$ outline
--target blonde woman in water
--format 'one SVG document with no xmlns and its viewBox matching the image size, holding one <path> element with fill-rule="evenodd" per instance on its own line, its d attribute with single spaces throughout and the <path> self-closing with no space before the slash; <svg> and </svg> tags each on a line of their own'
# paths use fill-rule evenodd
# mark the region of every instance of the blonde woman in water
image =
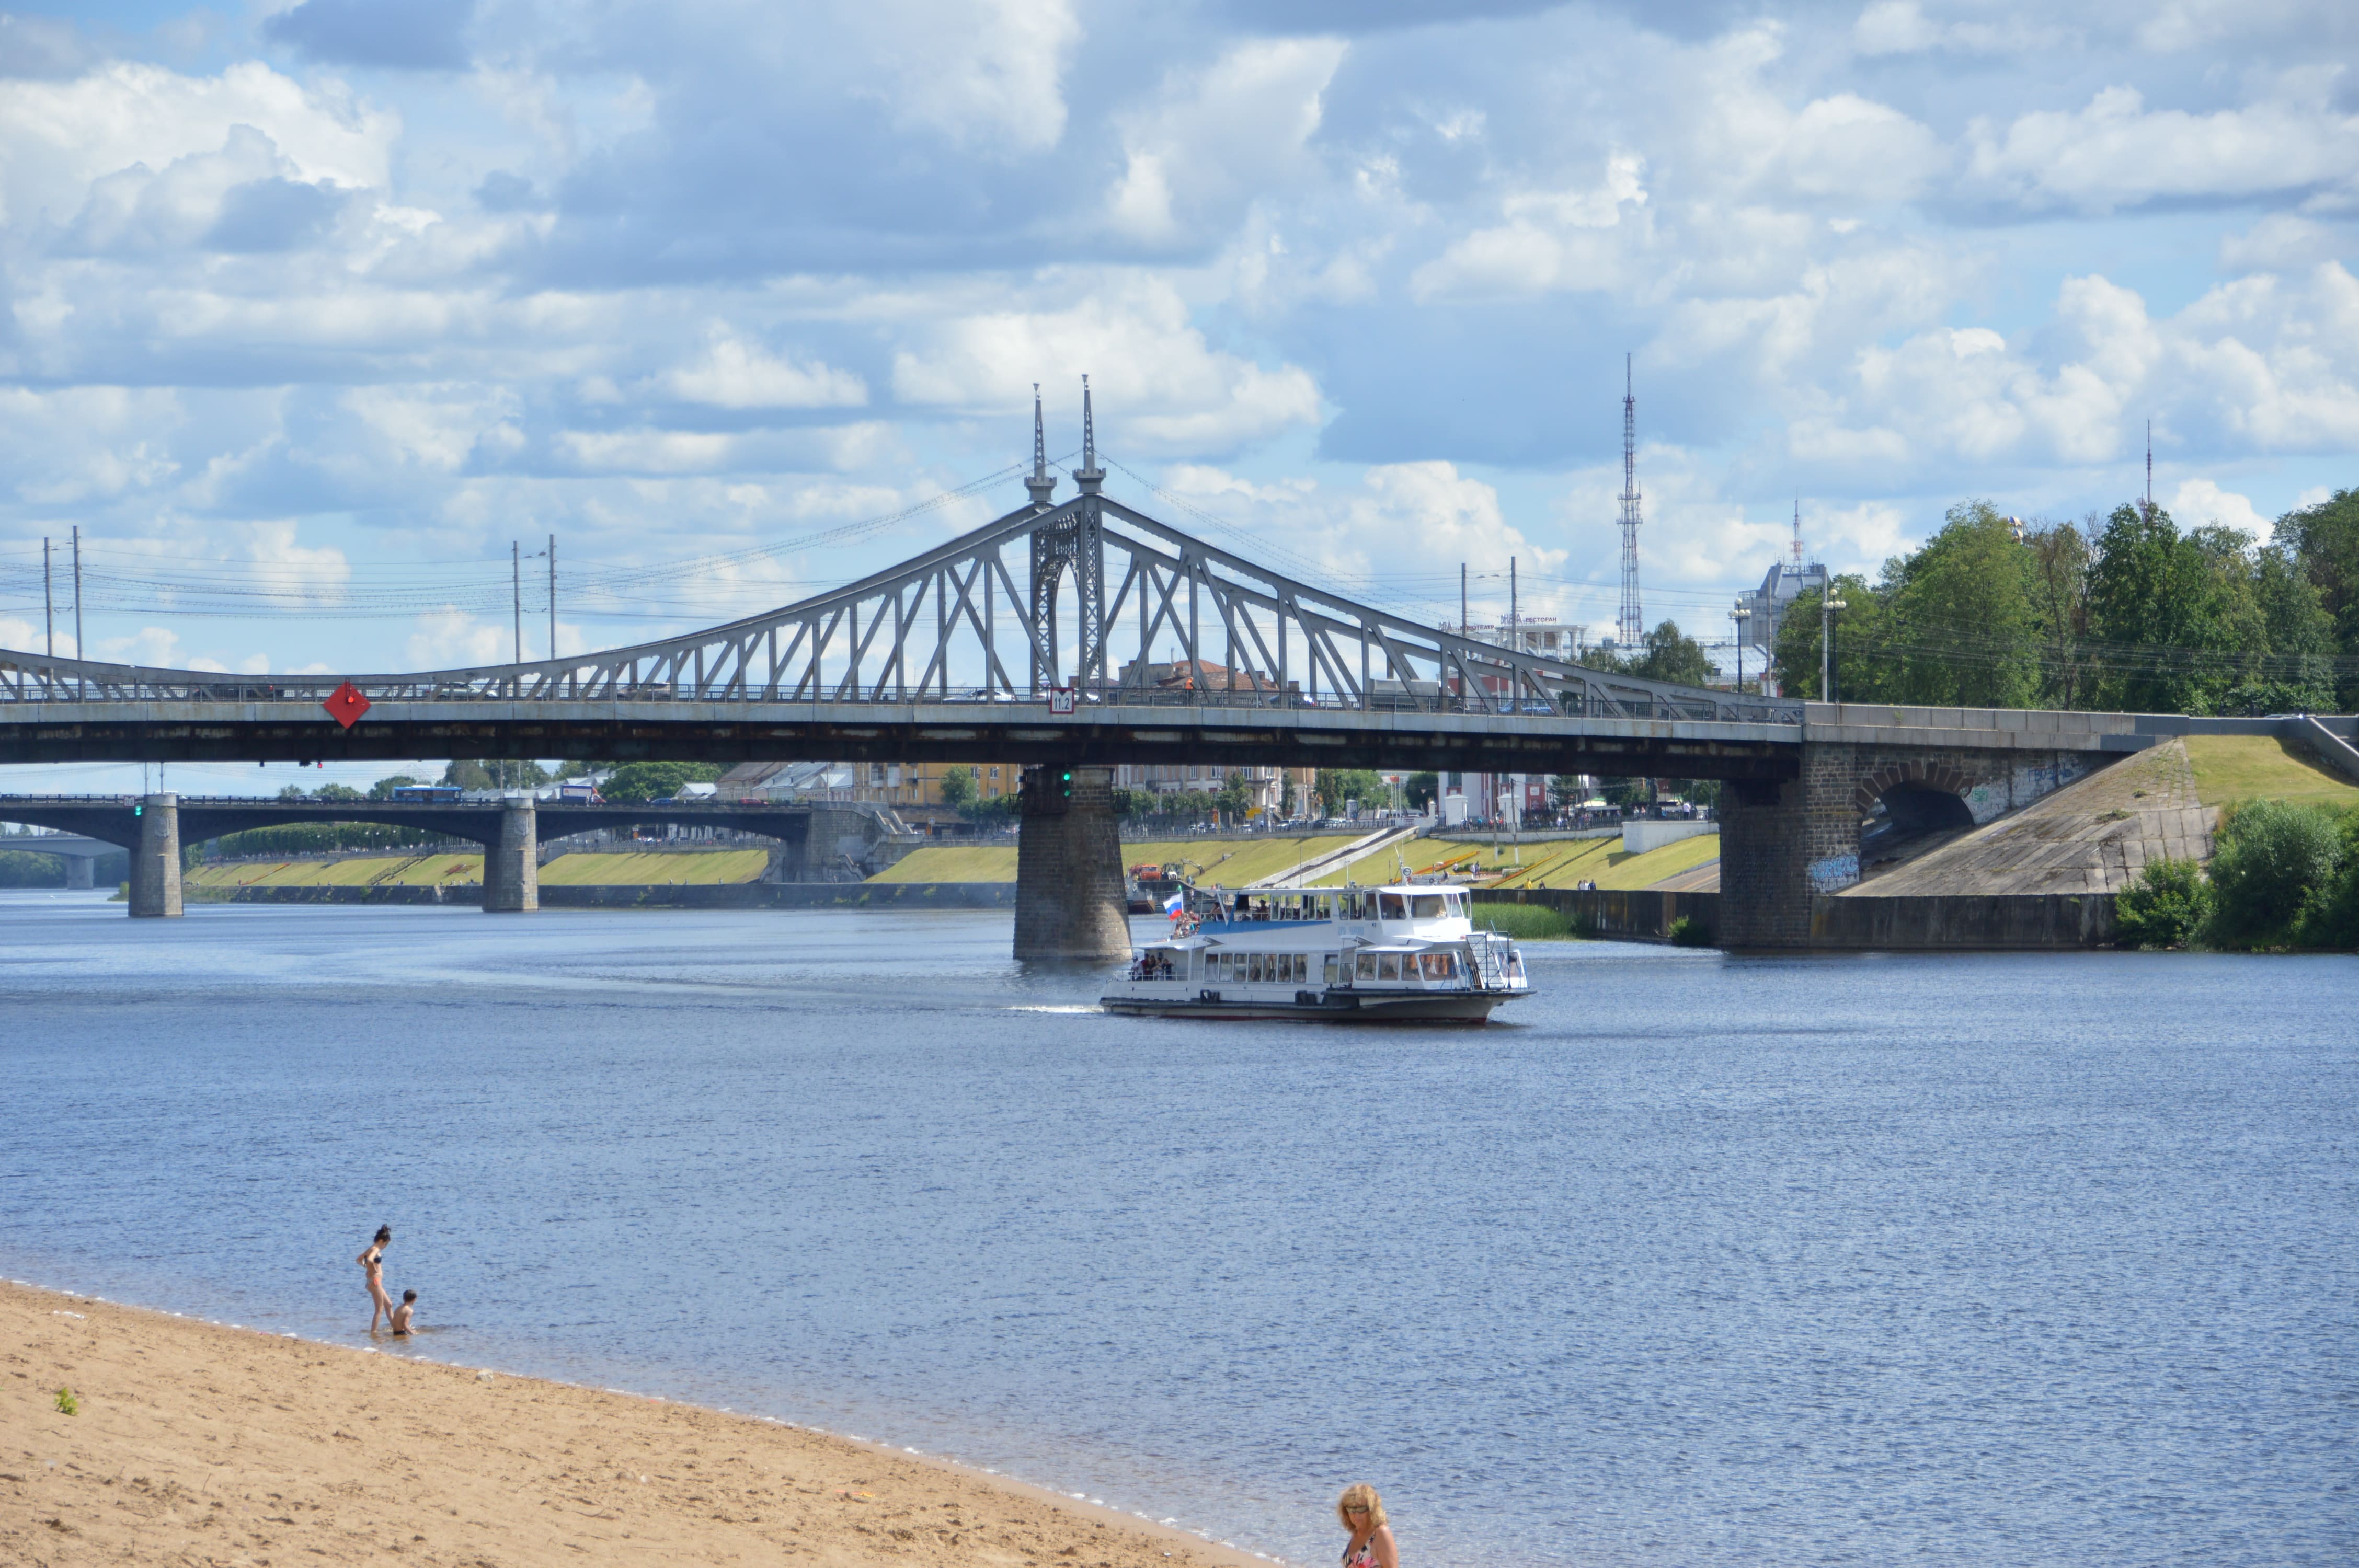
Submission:
<svg viewBox="0 0 2359 1568">
<path fill-rule="evenodd" d="M 1351 1536 L 1342 1558 L 1343 1568 L 1398 1568 L 1397 1550 L 1379 1494 L 1373 1487 L 1363 1482 L 1345 1488 L 1337 1504 L 1339 1519 Z"/>
<path fill-rule="evenodd" d="M 354 1260 L 364 1270 L 367 1287 L 373 1300 L 373 1313 L 369 1331 L 375 1334 L 380 1315 L 390 1324 L 394 1315 L 394 1306 L 382 1279 L 384 1249 L 393 1236 L 389 1226 L 380 1226 L 372 1242 Z"/>
</svg>

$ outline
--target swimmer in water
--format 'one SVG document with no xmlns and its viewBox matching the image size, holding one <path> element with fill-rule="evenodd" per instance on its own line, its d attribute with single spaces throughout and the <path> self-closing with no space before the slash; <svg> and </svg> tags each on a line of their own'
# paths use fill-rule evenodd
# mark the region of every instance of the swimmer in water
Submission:
<svg viewBox="0 0 2359 1568">
<path fill-rule="evenodd" d="M 414 1289 L 405 1291 L 400 1306 L 395 1309 L 391 1315 L 391 1332 L 397 1336 L 409 1336 L 413 1332 L 412 1318 L 418 1293 Z"/>
</svg>

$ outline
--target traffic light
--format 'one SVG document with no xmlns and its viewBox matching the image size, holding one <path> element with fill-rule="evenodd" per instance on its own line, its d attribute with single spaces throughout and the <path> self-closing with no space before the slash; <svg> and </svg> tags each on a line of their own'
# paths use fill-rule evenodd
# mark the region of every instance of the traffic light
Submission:
<svg viewBox="0 0 2359 1568">
<path fill-rule="evenodd" d="M 135 804 L 134 811 L 135 818 L 144 817 L 144 803 Z"/>
<path fill-rule="evenodd" d="M 1073 795 L 1073 781 L 1074 775 L 1071 770 L 1068 769 L 1060 772 L 1059 779 L 1059 798 L 1070 801 Z"/>
</svg>

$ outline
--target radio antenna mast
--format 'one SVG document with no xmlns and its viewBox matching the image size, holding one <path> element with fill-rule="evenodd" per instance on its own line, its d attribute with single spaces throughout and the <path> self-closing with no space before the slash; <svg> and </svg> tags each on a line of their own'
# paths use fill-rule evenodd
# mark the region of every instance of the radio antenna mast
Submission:
<svg viewBox="0 0 2359 1568">
<path fill-rule="evenodd" d="M 1622 599 L 1616 635 L 1625 650 L 1636 646 L 1643 637 L 1643 616 L 1641 612 L 1637 538 L 1641 521 L 1640 496 L 1635 472 L 1635 401 L 1631 355 L 1625 354 L 1625 383 L 1624 447 L 1625 486 L 1621 498 L 1622 564 Z"/>
</svg>

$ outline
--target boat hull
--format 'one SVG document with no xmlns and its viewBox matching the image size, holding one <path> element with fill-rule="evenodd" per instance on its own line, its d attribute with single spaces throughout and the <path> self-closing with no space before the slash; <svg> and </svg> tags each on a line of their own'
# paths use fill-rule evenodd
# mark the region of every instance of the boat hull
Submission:
<svg viewBox="0 0 2359 1568">
<path fill-rule="evenodd" d="M 1226 1021 L 1269 1021 L 1365 1024 L 1380 1023 L 1483 1024 L 1499 1004 L 1530 995 L 1527 990 L 1416 993 L 1389 996 L 1363 993 L 1331 993 L 1312 1000 L 1238 998 L 1109 996 L 1101 999 L 1104 1011 L 1117 1015 Z"/>
</svg>

